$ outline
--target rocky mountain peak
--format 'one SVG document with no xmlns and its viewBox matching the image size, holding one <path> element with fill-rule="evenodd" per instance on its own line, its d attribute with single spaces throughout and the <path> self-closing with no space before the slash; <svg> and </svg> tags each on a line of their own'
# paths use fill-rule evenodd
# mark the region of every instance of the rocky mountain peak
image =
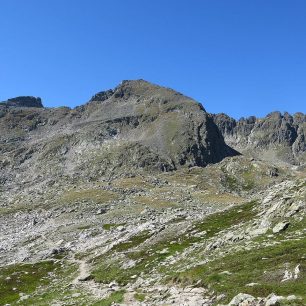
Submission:
<svg viewBox="0 0 306 306">
<path fill-rule="evenodd" d="M 40 106 L 40 110 L 32 108 L 26 109 L 21 107 L 17 110 L 8 107 L 2 111 L 0 118 L 1 135 L 0 140 L 11 145 L 0 148 L 7 171 L 3 172 L 3 180 L 10 180 L 21 172 L 20 176 L 28 175 L 27 168 L 28 163 L 32 164 L 33 176 L 39 174 L 41 180 L 60 175 L 74 176 L 76 173 L 97 178 L 106 175 L 144 171 L 170 171 L 185 167 L 199 166 L 203 167 L 212 163 L 216 163 L 229 156 L 237 155 L 237 152 L 225 144 L 222 136 L 211 115 L 207 113 L 200 103 L 173 90 L 141 80 L 124 81 L 113 89 L 100 92 L 93 96 L 89 103 L 74 109 L 63 108 L 45 109 L 41 107 L 41 101 L 35 98 L 12 99 L 7 103 L 12 106 Z M 11 151 L 16 149 L 17 155 L 11 159 Z M 39 168 L 45 170 L 35 171 Z M 56 167 L 59 163 L 61 168 Z M 9 169 L 19 169 L 13 171 Z"/>
<path fill-rule="evenodd" d="M 130 140 L 147 149 L 158 158 L 160 164 L 167 169 L 175 169 L 183 165 L 196 166 L 202 166 L 222 160 L 225 156 L 237 154 L 236 152 L 225 145 L 221 135 L 211 117 L 200 103 L 172 89 L 153 84 L 144 80 L 125 80 L 113 89 L 100 92 L 92 97 L 85 111 L 92 120 L 107 120 L 114 128 L 115 134 L 119 137 L 118 131 L 120 126 L 121 139 Z"/>
<path fill-rule="evenodd" d="M 119 100 L 121 99 L 126 100 L 131 99 L 138 104 L 140 104 L 149 100 L 153 103 L 159 103 L 166 104 L 169 102 L 179 104 L 183 101 L 188 102 L 192 102 L 203 110 L 204 110 L 203 106 L 199 103 L 188 97 L 170 88 L 165 87 L 154 84 L 149 82 L 142 79 L 137 80 L 124 80 L 117 86 L 113 89 L 108 90 L 99 92 L 92 97 L 89 102 L 102 102 L 108 99 Z"/>
<path fill-rule="evenodd" d="M 42 98 L 30 96 L 18 96 L 20 97 L 11 98 L 6 101 L 5 101 L 0 104 L 10 107 L 30 107 L 43 108 L 43 105 L 41 99 Z"/>
</svg>

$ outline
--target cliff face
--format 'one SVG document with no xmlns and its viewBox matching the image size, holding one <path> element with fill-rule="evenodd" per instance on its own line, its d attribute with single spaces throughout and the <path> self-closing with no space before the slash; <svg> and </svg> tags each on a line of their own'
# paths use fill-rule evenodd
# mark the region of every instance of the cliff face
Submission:
<svg viewBox="0 0 306 306">
<path fill-rule="evenodd" d="M 21 97 L 17 97 L 9 99 L 6 101 L 0 103 L 1 106 L 14 107 L 31 107 L 42 108 L 43 106 L 41 99 L 42 98 L 37 97 L 27 96 L 19 96 Z"/>
<path fill-rule="evenodd" d="M 1 130 L 0 143 L 1 158 L 0 162 L 2 181 L 15 182 L 25 180 L 29 176 L 40 181 L 48 178 L 66 175 L 74 177 L 81 175 L 93 179 L 103 175 L 115 173 L 118 175 L 140 170 L 157 171 L 175 170 L 181 167 L 200 166 L 218 162 L 227 156 L 235 155 L 237 153 L 225 144 L 222 136 L 212 118 L 199 103 L 170 89 L 154 85 L 142 80 L 136 81 L 125 81 L 113 90 L 98 93 L 86 104 L 75 109 L 63 108 L 50 109 L 29 107 L 31 103 L 24 107 L 16 107 L 1 106 L 0 125 Z M 13 102 L 21 106 L 20 98 L 8 100 L 11 106 Z"/>
<path fill-rule="evenodd" d="M 248 153 L 252 155 L 273 161 L 279 161 L 297 165 L 305 163 L 306 159 L 306 143 L 305 139 L 306 131 L 306 115 L 301 113 L 297 113 L 292 116 L 287 113 L 274 112 L 269 114 L 264 118 L 257 118 L 253 116 L 248 118 L 243 118 L 238 121 L 224 114 L 218 114 L 214 115 L 214 121 L 222 133 L 227 144 L 242 153 Z"/>
</svg>

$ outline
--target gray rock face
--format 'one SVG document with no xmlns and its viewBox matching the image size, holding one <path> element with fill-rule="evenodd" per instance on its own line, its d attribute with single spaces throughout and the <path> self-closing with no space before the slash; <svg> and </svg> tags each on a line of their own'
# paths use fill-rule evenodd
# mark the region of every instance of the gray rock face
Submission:
<svg viewBox="0 0 306 306">
<path fill-rule="evenodd" d="M 118 124 L 120 127 L 120 132 L 125 134 L 123 139 L 132 139 L 133 143 L 137 143 L 150 151 L 160 159 L 164 160 L 164 168 L 178 168 L 183 165 L 194 166 L 202 166 L 219 161 L 226 156 L 235 154 L 235 152 L 226 146 L 218 130 L 209 114 L 203 108 L 199 103 L 172 90 L 151 84 L 142 80 L 136 81 L 123 81 L 121 85 L 111 91 L 100 93 L 94 96 L 88 106 L 89 111 L 95 108 L 95 113 L 92 117 L 97 118 L 98 114 L 106 119 L 109 124 L 114 126 L 114 132 L 118 133 Z M 126 124 L 127 129 L 123 128 Z"/>
<path fill-rule="evenodd" d="M 102 102 L 106 100 L 111 97 L 114 93 L 115 92 L 111 89 L 109 90 L 100 92 L 94 95 L 90 100 L 90 102 L 93 101 L 98 101 Z"/>
<path fill-rule="evenodd" d="M 43 104 L 42 103 L 41 98 L 37 97 L 27 96 L 19 96 L 21 97 L 17 97 L 9 99 L 7 101 L 0 103 L 3 105 L 10 107 L 30 107 L 43 108 Z"/>
<path fill-rule="evenodd" d="M 237 306 L 241 305 L 241 303 L 245 302 L 245 305 L 250 305 L 247 303 L 254 301 L 255 299 L 252 295 L 241 293 L 240 293 L 232 299 L 230 303 L 227 305 L 232 306 Z"/>
<path fill-rule="evenodd" d="M 283 221 L 275 225 L 275 228 L 274 226 L 272 230 L 273 232 L 274 233 L 278 233 L 287 229 L 290 223 L 288 222 Z"/>
<path fill-rule="evenodd" d="M 75 109 L 63 108 L 50 109 L 38 108 L 2 108 L 0 118 L 0 149 L 1 155 L 0 162 L 2 182 L 15 181 L 17 174 L 20 181 L 27 181 L 29 176 L 39 181 L 64 175 L 73 176 L 86 176 L 89 180 L 108 174 L 116 173 L 116 175 L 140 170 L 165 171 L 192 166 L 205 166 L 210 163 L 216 163 L 225 157 L 237 154 L 234 150 L 226 145 L 220 132 L 213 119 L 199 103 L 173 90 L 155 85 L 142 80 L 123 82 L 113 90 L 98 93 L 86 104 Z M 9 105 L 38 106 L 41 101 L 34 98 L 17 98 L 9 101 Z"/>
<path fill-rule="evenodd" d="M 306 131 L 306 115 L 301 113 L 297 113 L 292 116 L 287 113 L 274 112 L 269 114 L 264 118 L 257 118 L 253 116 L 248 118 L 243 118 L 238 121 L 224 114 L 220 114 L 214 115 L 214 120 L 222 133 L 227 144 L 240 152 L 250 154 L 268 160 L 280 161 L 292 164 L 303 164 L 306 160 L 306 143 L 305 139 Z"/>
</svg>

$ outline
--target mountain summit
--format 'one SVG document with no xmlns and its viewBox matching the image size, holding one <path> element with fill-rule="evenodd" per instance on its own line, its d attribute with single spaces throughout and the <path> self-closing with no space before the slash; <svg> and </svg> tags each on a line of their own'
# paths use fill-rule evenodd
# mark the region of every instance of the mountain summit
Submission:
<svg viewBox="0 0 306 306">
<path fill-rule="evenodd" d="M 92 97 L 88 103 L 73 109 L 63 107 L 50 109 L 40 108 L 1 108 L 0 126 L 2 131 L 0 141 L 6 145 L 1 146 L 2 180 L 9 181 L 16 177 L 29 176 L 29 170 L 34 178 L 38 176 L 44 179 L 61 175 L 75 176 L 79 174 L 94 178 L 116 171 L 116 175 L 123 173 L 141 170 L 164 171 L 174 170 L 182 167 L 201 166 L 221 161 L 224 157 L 236 155 L 238 153 L 226 145 L 218 128 L 215 124 L 211 115 L 207 113 L 201 104 L 173 90 L 152 84 L 143 80 L 124 81 L 114 89 L 98 93 Z"/>
<path fill-rule="evenodd" d="M 118 139 L 133 146 L 136 144 L 152 154 L 160 166 L 169 169 L 175 169 L 185 165 L 190 166 L 202 166 L 220 161 L 227 156 L 235 155 L 234 151 L 225 145 L 223 138 L 211 117 L 199 103 L 173 90 L 152 84 L 143 80 L 123 81 L 116 89 L 96 94 L 87 107 L 87 112 L 92 120 L 106 120 L 116 134 Z"/>
</svg>

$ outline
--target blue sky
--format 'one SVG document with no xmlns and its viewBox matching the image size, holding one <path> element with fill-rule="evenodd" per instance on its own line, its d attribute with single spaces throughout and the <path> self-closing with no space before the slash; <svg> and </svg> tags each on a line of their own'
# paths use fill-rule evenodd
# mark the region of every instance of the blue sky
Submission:
<svg viewBox="0 0 306 306">
<path fill-rule="evenodd" d="M 106 0 L 0 0 L 0 101 L 19 95 L 41 96 L 47 107 L 64 105 L 75 106 L 86 102 L 94 93 L 114 87 L 123 79 L 143 79 L 175 89 L 201 102 L 209 112 L 225 112 L 236 118 L 251 115 L 263 116 L 270 111 L 306 112 L 306 0 L 300 0 Z"/>
</svg>

